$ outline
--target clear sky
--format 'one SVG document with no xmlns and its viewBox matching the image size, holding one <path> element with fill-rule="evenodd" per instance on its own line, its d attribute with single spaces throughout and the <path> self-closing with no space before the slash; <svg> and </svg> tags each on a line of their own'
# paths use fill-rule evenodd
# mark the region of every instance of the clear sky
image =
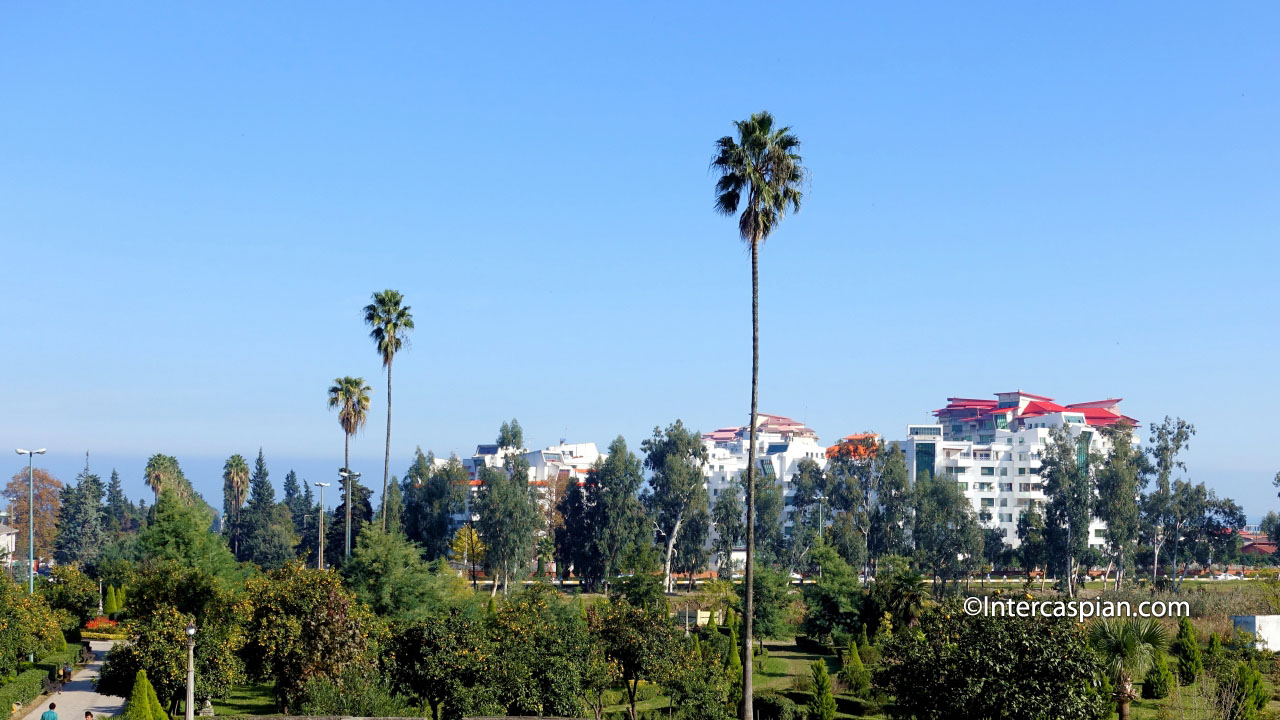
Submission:
<svg viewBox="0 0 1280 720">
<path fill-rule="evenodd" d="M 1123 396 L 1122 410 L 1144 422 L 1178 414 L 1197 425 L 1188 474 L 1241 501 L 1252 518 L 1279 504 L 1269 480 L 1280 467 L 1276 430 L 1280 237 L 1280 8 L 1268 3 L 1141 3 L 1032 6 L 1022 3 L 665 3 L 305 3 L 5 4 L 0 10 L 0 307 L 2 446 L 49 447 L 44 464 L 69 481 L 91 451 L 99 473 L 118 467 L 136 498 L 146 455 L 177 454 L 200 491 L 219 506 L 223 458 L 264 448 L 277 483 L 291 465 L 309 480 L 334 478 L 343 440 L 324 393 L 335 375 L 362 375 L 376 388 L 367 431 L 353 442 L 354 465 L 380 485 L 386 384 L 359 311 L 374 289 L 399 288 L 413 308 L 418 328 L 395 366 L 392 470 L 402 474 L 416 447 L 467 455 L 514 415 L 531 445 L 625 437 L 633 447 L 656 425 L 680 419 L 702 430 L 746 422 L 750 365 L 749 263 L 732 221 L 712 213 L 711 144 L 750 112 L 767 108 L 799 135 L 812 177 L 803 211 L 785 221 L 761 253 L 761 410 L 804 419 L 826 440 L 869 429 L 895 439 L 951 397 L 1021 389 L 1071 402 Z"/>
</svg>

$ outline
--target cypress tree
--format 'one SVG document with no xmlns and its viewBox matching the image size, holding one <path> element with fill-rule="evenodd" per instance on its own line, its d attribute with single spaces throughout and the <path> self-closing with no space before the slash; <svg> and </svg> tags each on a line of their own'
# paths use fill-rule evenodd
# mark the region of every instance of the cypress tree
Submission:
<svg viewBox="0 0 1280 720">
<path fill-rule="evenodd" d="M 1215 670 L 1222 665 L 1225 658 L 1225 651 L 1220 637 L 1216 632 L 1211 634 L 1208 648 L 1204 656 L 1204 663 L 1205 667 L 1211 670 Z"/>
<path fill-rule="evenodd" d="M 856 697 L 865 697 L 871 686 L 870 674 L 862 662 L 857 644 L 851 641 L 850 646 L 847 652 L 842 670 L 843 678 L 848 685 L 852 694 Z"/>
<path fill-rule="evenodd" d="M 1174 648 L 1178 656 L 1178 665 L 1177 672 L 1179 683 L 1184 686 L 1192 684 L 1203 670 L 1203 665 L 1200 650 L 1189 618 L 1183 616 L 1179 621 L 1179 630 L 1175 639 Z"/>
<path fill-rule="evenodd" d="M 119 612 L 116 594 L 114 586 L 109 585 L 107 589 L 106 596 L 104 603 L 103 610 L 108 617 L 112 617 Z"/>
<path fill-rule="evenodd" d="M 864 648 L 869 646 L 869 643 L 866 630 L 866 625 L 864 624 L 860 626 L 860 630 L 857 645 L 858 648 Z"/>
<path fill-rule="evenodd" d="M 1162 699 L 1168 697 L 1174 682 L 1173 672 L 1168 668 L 1165 651 L 1159 650 L 1155 652 L 1152 666 L 1143 681 L 1142 694 L 1143 699 Z"/>
<path fill-rule="evenodd" d="M 727 667 L 731 678 L 737 678 L 740 682 L 742 673 L 742 666 L 740 641 L 736 628 L 731 626 L 730 631 L 731 650 L 727 658 Z"/>
<path fill-rule="evenodd" d="M 831 682 L 825 661 L 817 660 L 812 663 L 811 668 L 813 683 L 813 693 L 807 708 L 807 720 L 835 720 L 836 702 L 833 695 Z"/>
</svg>

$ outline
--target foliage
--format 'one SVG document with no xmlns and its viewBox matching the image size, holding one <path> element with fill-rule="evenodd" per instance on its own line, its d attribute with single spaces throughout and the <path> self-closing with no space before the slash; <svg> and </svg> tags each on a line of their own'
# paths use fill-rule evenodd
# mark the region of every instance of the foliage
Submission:
<svg viewBox="0 0 1280 720">
<path fill-rule="evenodd" d="M 834 549 L 824 543 L 819 543 L 812 549 L 812 558 L 815 565 L 821 569 L 821 575 L 815 583 L 806 584 L 802 589 L 806 611 L 800 628 L 807 636 L 822 641 L 827 641 L 837 635 L 848 636 L 862 625 L 860 619 L 862 595 L 855 572 Z"/>
<path fill-rule="evenodd" d="M 53 557 L 57 530 L 56 520 L 59 514 L 62 483 L 46 470 L 35 468 L 31 473 L 35 507 L 34 524 L 34 555 L 37 561 L 46 561 Z M 10 505 L 10 523 L 18 532 L 16 538 L 19 557 L 25 557 L 28 546 L 29 504 L 29 482 L 28 469 L 24 468 L 13 475 L 4 492 L 4 496 Z"/>
<path fill-rule="evenodd" d="M 351 477 L 344 480 L 340 485 L 341 501 L 335 508 L 333 514 L 333 522 L 329 522 L 325 540 L 326 558 L 339 558 L 345 554 L 347 530 L 348 495 L 346 486 L 350 485 L 350 508 L 351 540 L 354 545 L 365 525 L 373 521 L 373 511 L 371 501 L 372 491 L 363 485 L 358 478 Z"/>
<path fill-rule="evenodd" d="M 588 609 L 588 626 L 592 635 L 592 641 L 600 645 L 608 659 L 616 664 L 618 675 L 627 691 L 631 717 L 636 718 L 637 689 L 642 681 L 654 682 L 662 678 L 672 664 L 673 652 L 678 646 L 678 633 L 664 608 L 636 607 L 621 599 L 600 603 Z"/>
<path fill-rule="evenodd" d="M 560 502 L 560 508 L 566 524 L 555 531 L 556 555 L 565 568 L 572 566 L 574 574 L 580 578 L 587 590 L 597 590 L 622 572 L 626 553 L 633 545 L 649 543 L 649 528 L 637 494 L 644 480 L 641 463 L 627 448 L 625 440 L 620 435 L 611 442 L 606 456 L 595 463 L 583 485 L 571 484 Z"/>
<path fill-rule="evenodd" d="M 1105 670 L 1100 660 L 1090 651 L 1084 629 L 1069 618 L 968 616 L 957 601 L 950 601 L 924 613 L 917 628 L 892 635 L 885 640 L 883 663 L 875 674 L 875 684 L 895 697 L 893 717 L 923 720 L 975 720 L 996 717 L 1016 717 L 1031 720 L 1094 720 L 1107 716 L 1111 702 L 1098 691 L 1098 679 Z"/>
<path fill-rule="evenodd" d="M 390 680 L 375 666 L 358 663 L 347 666 L 337 677 L 319 676 L 307 679 L 303 687 L 299 710 L 301 714 L 315 716 L 375 717 L 407 717 L 416 716 L 415 708 L 401 696 L 395 694 Z"/>
<path fill-rule="evenodd" d="M 670 663 L 665 674 L 660 680 L 676 710 L 674 716 L 683 720 L 731 720 L 738 703 L 737 678 L 726 674 L 723 668 L 725 655 L 736 653 L 737 649 L 726 645 L 719 647 L 714 643 L 701 641 L 700 636 L 695 634 L 680 641 L 672 650 Z"/>
<path fill-rule="evenodd" d="M 9 676 L 17 670 L 19 662 L 29 655 L 41 656 L 57 649 L 63 639 L 57 616 L 42 594 L 30 595 L 13 582 L 0 575 L 0 678 Z"/>
<path fill-rule="evenodd" d="M 342 585 L 337 575 L 331 572 L 306 568 L 295 561 L 281 569 L 248 580 L 246 596 L 252 604 L 245 625 L 246 642 L 242 654 L 251 677 L 261 680 L 274 679 L 277 702 L 284 713 L 297 707 L 305 680 L 314 677 L 339 677 L 344 669 L 364 656 L 370 645 L 370 635 L 375 629 L 375 619 Z"/>
<path fill-rule="evenodd" d="M 223 474 L 224 487 L 223 532 L 229 539 L 232 550 L 238 557 L 240 541 L 243 535 L 243 525 L 241 521 L 241 515 L 248 491 L 250 474 L 247 462 L 243 456 L 237 453 L 229 457 L 224 463 Z"/>
<path fill-rule="evenodd" d="M 755 694 L 754 708 L 758 715 L 760 720 L 794 720 L 803 717 L 795 702 L 788 698 L 773 691 L 763 691 Z"/>
<path fill-rule="evenodd" d="M 454 533 L 449 552 L 452 559 L 467 566 L 471 574 L 473 587 L 475 584 L 477 567 L 483 564 L 486 548 L 472 524 L 467 522 Z"/>
<path fill-rule="evenodd" d="M 11 708 L 15 703 L 25 706 L 41 694 L 47 675 L 44 670 L 32 668 L 18 674 L 0 686 L 0 708 Z"/>
<path fill-rule="evenodd" d="M 486 545 L 486 568 L 493 571 L 496 591 L 497 574 L 501 574 L 504 592 L 508 591 L 512 573 L 523 579 L 533 552 L 533 536 L 538 520 L 537 504 L 528 484 L 528 462 L 518 458 L 511 462 L 509 472 L 487 467 L 480 471 L 481 486 L 476 498 L 475 511 L 479 517 L 477 528 Z"/>
<path fill-rule="evenodd" d="M 534 585 L 509 597 L 490 621 L 493 646 L 501 649 L 496 658 L 497 693 L 507 714 L 513 716 L 579 717 L 583 711 L 585 660 L 592 642 L 587 633 L 587 624 L 574 607 L 564 602 L 552 587 L 545 585 Z"/>
<path fill-rule="evenodd" d="M 811 672 L 813 683 L 813 693 L 807 708 L 807 720 L 834 720 L 836 711 L 836 703 L 833 695 L 831 682 L 825 661 L 818 659 L 811 664 Z"/>
<path fill-rule="evenodd" d="M 371 328 L 370 336 L 387 372 L 387 416 L 383 482 L 380 497 L 386 499 L 389 474 L 391 432 L 391 410 L 392 368 L 394 357 L 408 342 L 408 333 L 415 328 L 410 306 L 404 304 L 402 292 L 391 289 L 372 293 L 372 302 L 364 307 L 364 321 Z M 386 530 L 384 515 L 382 529 Z"/>
<path fill-rule="evenodd" d="M 518 420 L 513 418 L 509 423 L 504 421 L 501 426 L 497 438 L 495 442 L 500 449 L 505 449 L 520 450 L 524 448 L 524 440 L 522 428 Z"/>
<path fill-rule="evenodd" d="M 403 484 L 405 503 L 403 522 L 405 534 L 424 548 L 425 556 L 430 559 L 444 556 L 448 549 L 449 531 L 453 516 L 462 509 L 468 478 L 467 471 L 456 456 L 451 456 L 445 466 L 436 468 L 433 455 L 425 455 L 417 448 L 413 463 L 405 474 Z"/>
<path fill-rule="evenodd" d="M 756 638 L 779 638 L 793 634 L 795 629 L 792 607 L 792 600 L 789 576 L 783 572 L 766 566 L 756 567 L 754 579 L 754 594 L 753 619 Z M 745 605 L 745 583 L 737 585 L 740 607 Z"/>
<path fill-rule="evenodd" d="M 114 616 L 120 612 L 120 607 L 114 585 L 108 585 L 106 596 L 103 607 L 103 612 L 110 617 Z"/>
<path fill-rule="evenodd" d="M 1165 652 L 1154 653 L 1154 659 L 1151 667 L 1144 678 L 1141 696 L 1145 699 L 1162 699 L 1167 698 L 1175 682 L 1173 672 L 1169 669 Z"/>
<path fill-rule="evenodd" d="M 498 698 L 494 697 L 490 681 L 498 660 L 485 628 L 484 616 L 473 606 L 455 606 L 435 610 L 414 622 L 393 627 L 389 643 L 393 682 L 398 691 L 429 706 L 434 720 L 455 719 L 472 712 L 496 711 Z"/>
<path fill-rule="evenodd" d="M 1179 619 L 1178 630 L 1173 649 L 1178 656 L 1177 671 L 1179 683 L 1184 686 L 1193 684 L 1204 668 L 1199 647 L 1195 635 L 1195 631 L 1188 617 L 1183 616 Z"/>
<path fill-rule="evenodd" d="M 122 716 L 123 720 L 168 720 L 168 716 L 161 708 L 158 695 L 149 679 L 145 670 L 140 669 L 136 671 L 132 681 L 128 699 Z"/>
<path fill-rule="evenodd" d="M 745 541 L 745 529 L 743 500 L 735 483 L 730 483 L 720 491 L 714 502 L 711 514 L 712 524 L 717 534 L 710 547 L 716 556 L 720 577 L 729 578 L 732 572 L 731 561 L 732 550 L 742 546 Z"/>
<path fill-rule="evenodd" d="M 86 468 L 78 475 L 76 485 L 67 485 L 62 488 L 58 515 L 54 557 L 60 565 L 71 565 L 91 567 L 99 553 L 105 540 L 103 499 L 104 489 L 100 477 L 90 472 L 86 461 Z"/>
<path fill-rule="evenodd" d="M 48 581 L 38 584 L 39 592 L 45 597 L 51 609 L 67 611 L 75 620 L 77 627 L 84 625 L 88 620 L 98 615 L 99 595 L 97 584 L 74 565 L 58 565 L 51 570 Z"/>
<path fill-rule="evenodd" d="M 1156 658 L 1163 660 L 1164 649 L 1167 644 L 1167 636 L 1164 626 L 1153 618 L 1118 617 L 1098 619 L 1089 627 L 1089 642 L 1106 667 L 1112 696 L 1119 707 L 1121 716 L 1127 717 L 1129 704 L 1136 696 L 1133 686 L 1135 679 L 1144 675 L 1151 669 Z"/>
<path fill-rule="evenodd" d="M 227 580 L 235 579 L 239 574 L 234 558 L 221 537 L 209 531 L 212 518 L 205 504 L 185 501 L 176 491 L 167 488 L 162 490 L 153 511 L 153 519 L 138 536 L 138 549 L 143 559 L 155 562 L 172 561 L 184 566 L 198 568 L 211 575 Z"/>
<path fill-rule="evenodd" d="M 185 503 L 197 502 L 204 505 L 195 492 L 191 484 L 181 469 L 178 461 L 175 457 L 162 454 L 154 454 L 149 459 L 144 469 L 144 480 L 147 486 L 154 491 L 157 503 L 166 490 L 170 490 Z M 211 516 L 213 508 L 208 508 Z"/>
<path fill-rule="evenodd" d="M 251 491 L 250 500 L 242 515 L 243 537 L 239 551 L 239 557 L 242 561 L 251 562 L 269 570 L 280 568 L 295 557 L 294 549 L 299 541 L 294 529 L 292 516 L 287 507 L 276 503 L 274 489 L 271 483 L 262 450 L 260 448 L 250 483 Z"/>
<path fill-rule="evenodd" d="M 862 662 L 860 649 L 856 641 L 851 640 L 849 648 L 845 651 L 843 666 L 841 670 L 841 676 L 848 687 L 851 694 L 860 698 L 865 697 L 869 694 L 871 686 L 871 675 Z"/>
<path fill-rule="evenodd" d="M 709 458 L 700 433 L 685 427 L 678 419 L 664 430 L 655 426 L 652 436 L 642 442 L 641 449 L 645 454 L 644 467 L 651 473 L 641 500 L 653 520 L 655 533 L 664 547 L 663 564 L 664 591 L 673 592 L 672 573 L 673 555 L 682 533 L 689 533 L 688 520 L 696 514 L 706 515 L 708 502 L 702 469 Z M 701 546 L 704 538 L 698 538 L 696 545 Z"/>
<path fill-rule="evenodd" d="M 1211 634 L 1207 649 L 1203 657 L 1203 663 L 1205 668 L 1211 671 L 1215 671 L 1224 663 L 1226 656 L 1221 637 L 1215 632 Z"/>
<path fill-rule="evenodd" d="M 1261 674 L 1246 663 L 1240 662 L 1235 665 L 1233 673 L 1228 674 L 1218 686 L 1218 705 L 1223 718 L 1234 720 L 1261 720 L 1267 716 L 1264 711 L 1271 699 L 1271 694 L 1266 685 Z"/>
<path fill-rule="evenodd" d="M 975 568 L 983 547 L 982 529 L 969 501 L 959 489 L 953 477 L 945 475 L 934 478 L 927 471 L 918 475 L 914 496 L 916 513 L 913 525 L 912 537 L 915 544 L 915 558 L 935 579 L 956 581 Z"/>
<path fill-rule="evenodd" d="M 424 563 L 418 548 L 399 531 L 385 532 L 371 522 L 362 529 L 351 558 L 342 567 L 341 573 L 350 589 L 379 616 L 391 619 L 411 619 L 433 607 L 453 602 L 466 591 L 465 582 L 443 561 Z"/>
</svg>

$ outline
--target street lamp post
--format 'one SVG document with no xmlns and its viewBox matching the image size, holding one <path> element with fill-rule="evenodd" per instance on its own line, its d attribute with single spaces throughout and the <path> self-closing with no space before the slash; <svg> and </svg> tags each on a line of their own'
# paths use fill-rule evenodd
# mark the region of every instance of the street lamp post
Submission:
<svg viewBox="0 0 1280 720">
<path fill-rule="evenodd" d="M 361 473 L 349 470 L 348 468 L 343 468 L 339 470 L 339 475 L 344 478 L 346 485 L 346 491 L 345 504 L 346 508 L 345 553 L 344 557 L 349 559 L 351 550 L 352 499 L 351 486 L 352 481 L 360 479 Z"/>
<path fill-rule="evenodd" d="M 193 720 L 194 716 L 194 651 L 196 628 L 193 622 L 186 626 L 185 630 L 188 640 L 187 675 L 185 720 Z"/>
<path fill-rule="evenodd" d="M 325 510 L 324 501 L 324 489 L 330 486 L 331 483 L 314 482 L 315 486 L 320 488 L 320 508 L 318 514 L 318 569 L 323 570 L 324 566 L 323 558 L 324 556 L 324 546 L 323 523 Z"/>
<path fill-rule="evenodd" d="M 28 510 L 29 530 L 28 534 L 29 546 L 28 568 L 29 572 L 29 593 L 34 594 L 34 496 L 33 459 L 34 455 L 43 455 L 47 449 L 31 451 L 19 448 L 15 450 L 16 454 L 29 456 L 29 503 Z"/>
</svg>

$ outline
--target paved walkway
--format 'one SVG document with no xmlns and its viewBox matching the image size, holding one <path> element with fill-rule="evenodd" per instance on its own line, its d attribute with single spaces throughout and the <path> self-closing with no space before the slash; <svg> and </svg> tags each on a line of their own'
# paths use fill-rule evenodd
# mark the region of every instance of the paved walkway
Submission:
<svg viewBox="0 0 1280 720">
<path fill-rule="evenodd" d="M 33 705 L 29 707 L 20 720 L 39 720 L 41 714 L 48 709 L 50 703 L 57 703 L 56 712 L 60 720 L 83 720 L 85 711 L 94 712 L 95 718 L 121 714 L 125 703 L 125 698 L 103 695 L 96 692 L 93 687 L 93 680 L 98 677 L 100 668 L 107 651 L 112 647 L 114 641 L 90 641 L 90 647 L 95 652 L 96 658 L 73 675 L 72 680 L 56 695 L 39 697 Z"/>
</svg>

